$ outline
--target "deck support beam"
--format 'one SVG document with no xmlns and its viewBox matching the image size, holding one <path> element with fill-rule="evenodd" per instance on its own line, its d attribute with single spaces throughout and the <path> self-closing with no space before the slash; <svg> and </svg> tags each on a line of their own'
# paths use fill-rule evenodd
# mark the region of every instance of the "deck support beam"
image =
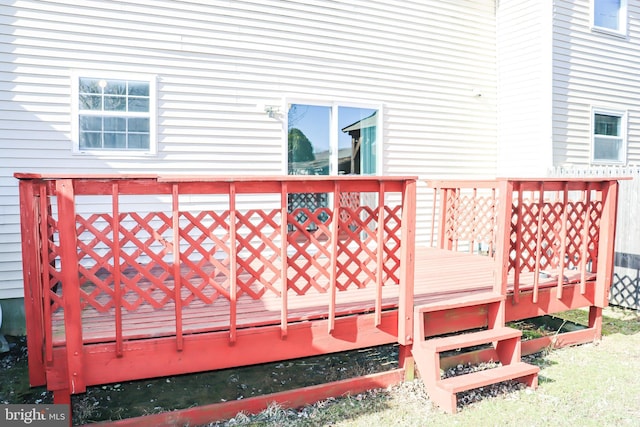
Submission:
<svg viewBox="0 0 640 427">
<path fill-rule="evenodd" d="M 79 268 L 77 250 L 76 221 L 74 186 L 73 179 L 61 179 L 56 182 L 56 190 L 58 202 L 60 251 L 64 308 L 64 321 L 66 338 L 67 386 L 73 394 L 85 392 L 86 388 L 84 373 L 84 363 L 82 325 L 82 317 L 80 299 Z"/>
</svg>

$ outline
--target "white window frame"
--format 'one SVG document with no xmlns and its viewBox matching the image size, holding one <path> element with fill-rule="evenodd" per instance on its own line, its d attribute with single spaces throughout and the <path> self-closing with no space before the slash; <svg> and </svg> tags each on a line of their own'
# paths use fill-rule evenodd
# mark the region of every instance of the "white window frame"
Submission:
<svg viewBox="0 0 640 427">
<path fill-rule="evenodd" d="M 338 121 L 333 119 L 338 116 L 339 107 L 354 108 L 373 109 L 377 110 L 376 141 L 376 171 L 375 176 L 382 176 L 382 157 L 384 141 L 382 140 L 384 134 L 383 129 L 384 118 L 383 113 L 384 109 L 383 104 L 363 101 L 324 101 L 316 99 L 306 99 L 303 97 L 292 97 L 283 100 L 281 111 L 284 112 L 282 121 L 283 129 L 283 172 L 286 176 L 288 172 L 288 115 L 289 107 L 293 104 L 318 106 L 331 108 L 330 137 L 330 176 L 337 176 L 338 166 L 338 161 L 337 156 L 333 154 L 338 152 L 338 137 L 340 130 L 338 127 Z"/>
<path fill-rule="evenodd" d="M 611 34 L 619 36 L 626 37 L 627 33 L 628 11 L 628 0 L 620 0 L 620 4 L 618 22 L 618 28 L 615 29 L 607 27 L 596 25 L 596 3 L 608 0 L 591 0 L 591 20 L 592 30 Z"/>
<path fill-rule="evenodd" d="M 591 125 L 590 129 L 591 135 L 591 164 L 607 164 L 624 165 L 627 161 L 627 135 L 628 131 L 627 126 L 627 111 L 605 108 L 593 107 L 591 114 Z M 595 117 L 598 114 L 618 117 L 621 119 L 620 126 L 620 135 L 617 137 L 609 137 L 612 139 L 621 139 L 621 145 L 622 143 L 621 152 L 622 150 L 621 156 L 618 160 L 604 159 L 595 159 L 595 152 L 596 137 L 595 130 Z M 600 134 L 599 138 L 606 138 L 608 137 Z"/>
<path fill-rule="evenodd" d="M 125 73 L 103 72 L 92 70 L 85 71 L 77 70 L 72 73 L 71 79 L 72 95 L 72 107 L 71 122 L 73 149 L 73 154 L 86 155 L 90 155 L 102 157 L 138 157 L 153 156 L 157 155 L 157 76 L 153 75 L 132 73 Z M 88 149 L 80 148 L 80 132 L 79 85 L 80 78 L 89 78 L 109 80 L 144 81 L 149 83 L 149 109 L 148 113 L 138 113 L 114 112 L 112 116 L 121 117 L 149 117 L 149 150 L 105 149 Z M 98 114 L 105 115 L 102 111 Z M 106 115 L 111 115 L 108 111 Z"/>
</svg>

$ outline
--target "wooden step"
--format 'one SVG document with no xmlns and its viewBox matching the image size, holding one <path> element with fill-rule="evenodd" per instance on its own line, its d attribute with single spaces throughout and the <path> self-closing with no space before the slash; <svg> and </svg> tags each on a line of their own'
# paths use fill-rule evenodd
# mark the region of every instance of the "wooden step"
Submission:
<svg viewBox="0 0 640 427">
<path fill-rule="evenodd" d="M 432 302 L 425 304 L 415 306 L 414 309 L 415 314 L 418 315 L 429 312 L 449 310 L 463 307 L 478 306 L 500 302 L 505 299 L 505 296 L 491 292 L 484 292 L 478 294 Z"/>
<path fill-rule="evenodd" d="M 526 383 L 534 389 L 537 385 L 537 375 L 540 369 L 536 366 L 523 362 L 519 362 L 499 367 L 462 375 L 441 380 L 437 384 L 438 387 L 443 389 L 450 393 L 456 393 L 498 383 L 503 381 L 521 378 L 528 377 Z"/>
<path fill-rule="evenodd" d="M 437 353 L 452 350 L 480 345 L 494 342 L 507 340 L 521 337 L 522 331 L 507 327 L 500 327 L 498 328 L 490 329 L 476 332 L 466 333 L 444 337 L 428 339 L 420 343 L 423 348 Z"/>
</svg>

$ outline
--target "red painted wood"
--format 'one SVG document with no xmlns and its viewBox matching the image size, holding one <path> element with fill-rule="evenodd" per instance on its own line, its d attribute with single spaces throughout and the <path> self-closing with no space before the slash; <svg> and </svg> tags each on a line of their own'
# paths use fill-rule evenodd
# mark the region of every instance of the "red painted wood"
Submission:
<svg viewBox="0 0 640 427">
<path fill-rule="evenodd" d="M 336 307 L 336 293 L 337 287 L 336 283 L 337 279 L 338 238 L 340 218 L 340 203 L 339 196 L 341 193 L 341 188 L 339 182 L 334 182 L 333 193 L 333 208 L 331 218 L 330 235 L 332 236 L 329 254 L 330 259 L 329 264 L 329 294 L 328 317 L 328 332 L 331 333 L 335 327 Z"/>
<path fill-rule="evenodd" d="M 175 326 L 176 347 L 177 351 L 183 351 L 183 340 L 182 296 L 182 291 L 181 258 L 180 219 L 179 193 L 177 184 L 173 184 L 172 189 L 172 214 L 173 242 L 172 240 L 173 256 L 174 298 L 175 314 Z"/>
<path fill-rule="evenodd" d="M 598 274 L 594 305 L 602 308 L 608 305 L 609 292 L 613 275 L 613 256 L 615 248 L 615 236 L 617 209 L 618 187 L 617 181 L 609 181 L 603 184 L 602 199 L 602 216 L 600 219 L 600 236 L 598 244 L 598 254 L 603 255 L 598 257 L 596 269 Z"/>
<path fill-rule="evenodd" d="M 48 226 L 52 211 L 46 187 L 43 185 L 39 185 L 37 190 L 39 191 L 39 208 L 36 214 L 39 219 L 39 234 L 35 236 L 36 247 L 40 245 L 40 261 L 43 271 L 40 278 L 41 284 L 39 292 L 43 302 L 42 306 L 43 310 L 41 321 L 43 322 L 44 330 L 44 341 L 37 345 L 44 345 L 44 356 L 45 363 L 49 364 L 53 361 L 52 342 L 51 313 L 54 308 L 52 298 L 51 300 L 52 281 L 57 282 L 56 278 L 49 272 L 56 269 L 56 264 L 55 259 L 50 259 L 51 248 L 50 247 L 50 241 L 53 233 L 49 232 Z M 36 206 L 38 202 L 36 199 Z"/>
<path fill-rule="evenodd" d="M 113 280 L 115 312 L 114 314 L 116 353 L 117 358 L 123 356 L 122 307 L 121 265 L 119 261 L 113 263 Z M 117 182 L 112 185 L 112 228 L 113 232 L 112 239 L 114 260 L 120 260 L 121 256 L 120 237 L 120 229 L 119 192 L 119 186 Z"/>
<path fill-rule="evenodd" d="M 558 299 L 554 287 L 540 289 L 537 303 L 533 303 L 533 293 L 529 291 L 521 293 L 519 304 L 512 303 L 512 294 L 508 294 L 505 306 L 506 312 L 506 321 L 511 321 L 531 318 L 565 311 L 593 305 L 595 288 L 595 282 L 588 282 L 586 292 L 582 295 L 579 284 L 565 285 L 562 298 Z"/>
<path fill-rule="evenodd" d="M 504 381 L 524 377 L 528 377 L 526 382 L 531 382 L 533 375 L 537 375 L 540 369 L 539 367 L 522 362 L 518 362 L 509 365 L 505 365 L 495 368 L 458 376 L 448 378 L 440 381 L 437 385 L 451 393 L 456 393 L 477 388 Z"/>
<path fill-rule="evenodd" d="M 19 188 L 21 211 L 21 225 L 22 247 L 24 295 L 28 351 L 29 381 L 32 386 L 38 386 L 46 384 L 45 373 L 45 363 L 43 359 L 44 350 L 43 346 L 44 340 L 44 334 L 43 327 L 44 321 L 40 302 L 42 298 L 42 283 L 40 283 L 39 265 L 41 265 L 38 254 L 38 249 L 42 244 L 36 231 L 38 207 L 34 196 L 37 191 L 33 182 L 24 180 L 19 182 Z"/>
<path fill-rule="evenodd" d="M 80 289 L 77 255 L 76 217 L 75 210 L 73 180 L 68 179 L 64 180 L 58 180 L 56 189 L 57 195 L 59 218 L 59 228 L 60 252 L 63 287 L 65 341 L 67 352 L 66 356 L 67 372 L 67 384 L 63 387 L 57 387 L 56 389 L 69 389 L 72 394 L 83 393 L 86 389 L 83 347 L 82 325 L 79 287 Z"/>
<path fill-rule="evenodd" d="M 112 427 L 151 427 L 185 425 L 202 425 L 231 418 L 240 412 L 248 414 L 256 414 L 267 408 L 271 404 L 276 404 L 284 409 L 296 408 L 332 397 L 357 394 L 367 390 L 378 388 L 386 388 L 401 383 L 404 379 L 404 369 L 396 369 L 396 370 L 343 380 L 276 393 L 239 400 L 213 404 L 169 412 L 122 420 L 101 423 L 97 425 L 108 425 Z"/>
<path fill-rule="evenodd" d="M 501 327 L 499 328 L 491 329 L 475 332 L 465 333 L 458 335 L 454 335 L 445 337 L 429 339 L 421 343 L 424 348 L 436 352 L 443 352 L 451 350 L 466 348 L 494 342 L 518 338 L 522 335 L 522 331 L 507 327 Z"/>
<path fill-rule="evenodd" d="M 334 331 L 329 335 L 326 320 L 290 324 L 287 339 L 282 339 L 280 325 L 238 330 L 236 343 L 230 345 L 227 331 L 184 336 L 184 350 L 176 353 L 174 338 L 170 337 L 124 342 L 124 357 L 116 358 L 114 343 L 100 344 L 85 344 L 84 349 L 85 380 L 87 385 L 97 385 L 115 382 L 191 373 L 305 357 L 393 343 L 397 341 L 397 312 L 384 312 L 381 326 L 376 327 L 374 313 L 336 318 Z M 62 389 L 66 383 L 65 347 L 56 347 L 54 351 L 54 365 L 48 373 L 47 384 L 49 389 Z M 268 351 L 259 351 L 255 349 L 268 349 Z"/>
<path fill-rule="evenodd" d="M 377 324 L 381 323 L 382 311 L 382 289 L 384 278 L 384 255 L 385 229 L 384 225 L 385 209 L 385 183 L 381 181 L 378 193 L 377 229 L 376 240 L 377 238 L 376 259 L 377 270 L 376 279 L 377 290 L 375 307 L 376 319 Z"/>
<path fill-rule="evenodd" d="M 281 334 L 282 338 L 286 337 L 288 332 L 288 280 L 287 276 L 288 268 L 288 263 L 287 246 L 281 244 L 280 253 L 281 263 L 280 276 L 280 280 L 282 284 L 281 299 L 282 299 L 281 310 Z M 280 212 L 281 219 L 280 238 L 282 242 L 286 242 L 288 238 L 288 212 L 287 205 L 288 201 L 287 197 L 288 191 L 288 187 L 286 182 L 282 182 L 280 189 L 280 201 L 281 205 Z"/>
<path fill-rule="evenodd" d="M 416 263 L 415 244 L 415 236 L 416 220 L 415 216 L 416 206 L 416 184 L 415 180 L 407 180 L 404 184 L 404 188 L 402 194 L 402 243 L 400 257 L 400 288 L 398 304 L 398 343 L 402 345 L 410 345 L 413 340 L 413 314 L 415 283 L 415 267 Z"/>
</svg>

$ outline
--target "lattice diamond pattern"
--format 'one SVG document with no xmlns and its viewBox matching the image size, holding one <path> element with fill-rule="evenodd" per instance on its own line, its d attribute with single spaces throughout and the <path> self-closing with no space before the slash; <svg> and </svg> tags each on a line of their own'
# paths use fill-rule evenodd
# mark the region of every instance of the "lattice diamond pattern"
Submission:
<svg viewBox="0 0 640 427">
<path fill-rule="evenodd" d="M 377 238 L 377 212 L 367 206 L 357 208 L 341 208 L 340 213 L 338 252 L 338 261 L 337 266 L 338 270 L 336 287 L 341 290 L 345 290 L 350 286 L 364 287 L 367 280 L 376 282 L 377 258 L 376 246 Z M 363 283 L 362 278 L 358 279 L 359 273 L 363 273 L 367 278 Z"/>
<path fill-rule="evenodd" d="M 306 212 L 315 212 L 316 210 L 328 207 L 328 193 L 292 193 L 288 195 L 288 212 L 291 213 L 296 212 L 293 220 L 288 220 L 290 232 L 294 229 L 294 223 L 308 223 L 311 229 L 315 229 L 316 225 L 314 221 L 308 222 L 309 217 Z M 326 215 L 322 215 L 317 218 L 321 223 L 327 220 Z"/>
<path fill-rule="evenodd" d="M 60 258 L 60 247 L 56 243 L 56 237 L 58 233 L 58 222 L 52 215 L 48 214 L 46 216 L 46 220 L 48 224 L 48 234 L 46 243 L 48 248 L 48 265 L 47 265 L 49 277 L 49 295 L 51 302 L 51 311 L 53 312 L 63 307 L 62 295 L 63 291 L 63 286 L 60 286 L 61 281 Z"/>
<path fill-rule="evenodd" d="M 559 268 L 563 245 L 565 252 L 565 268 L 578 268 L 582 265 L 583 233 L 586 210 L 586 201 L 571 201 L 566 203 L 558 202 L 545 202 L 543 206 L 541 228 L 541 247 L 539 265 L 540 270 Z M 510 270 L 514 270 L 517 264 L 520 271 L 534 271 L 536 267 L 536 256 L 539 204 L 535 201 L 526 201 L 519 207 L 514 203 L 512 207 L 512 226 L 511 235 Z M 590 221 L 588 231 L 587 252 L 586 263 L 592 263 L 597 257 L 597 240 L 601 210 L 601 202 L 591 202 Z M 521 222 L 520 238 L 520 257 L 516 261 L 517 232 L 518 216 Z M 562 222 L 564 209 L 566 209 L 567 225 L 566 223 L 567 234 L 564 243 L 562 237 Z"/>
<path fill-rule="evenodd" d="M 294 253 L 288 256 L 288 287 L 301 295 L 306 293 L 311 287 L 320 292 L 325 292 L 329 284 L 330 251 L 331 237 L 330 227 L 333 216 L 331 211 L 325 207 L 312 212 L 306 209 L 294 209 L 288 216 L 288 221 L 295 228 L 288 236 L 288 245 L 294 249 Z M 298 223 L 298 218 L 306 217 L 305 221 Z"/>
<path fill-rule="evenodd" d="M 472 195 L 448 191 L 447 213 L 445 236 L 448 240 L 456 241 L 481 242 L 494 245 L 496 233 L 497 202 L 494 196 Z"/>
<path fill-rule="evenodd" d="M 81 306 L 90 305 L 99 312 L 105 312 L 114 306 L 113 273 L 113 260 L 112 243 L 113 239 L 112 226 L 112 216 L 105 214 L 95 214 L 85 217 L 76 215 L 79 273 Z"/>
<path fill-rule="evenodd" d="M 190 291 L 189 295 L 183 296 L 183 300 L 187 305 L 196 298 L 208 304 L 212 303 L 219 297 L 229 298 L 230 271 L 229 264 L 230 251 L 229 246 L 229 211 L 218 213 L 211 211 L 203 211 L 195 215 L 189 212 L 180 212 L 181 225 L 180 236 L 183 242 L 187 242 L 187 246 L 182 249 L 180 259 L 187 268 L 183 269 L 181 275 L 181 285 Z"/>
<path fill-rule="evenodd" d="M 401 217 L 402 213 L 401 206 L 390 207 L 385 205 L 385 212 L 384 225 L 385 229 L 384 238 L 384 248 L 383 261 L 384 267 L 383 284 L 395 284 L 400 282 L 399 274 L 400 266 L 401 232 Z"/>
<path fill-rule="evenodd" d="M 121 226 L 120 231 L 122 235 L 121 242 L 122 247 L 121 254 L 123 261 L 122 281 L 125 289 L 123 301 L 123 306 L 128 310 L 132 311 L 146 303 L 155 308 L 161 308 L 174 298 L 173 291 L 172 268 L 164 258 L 171 251 L 171 245 L 164 236 L 170 236 L 172 220 L 169 216 L 161 212 L 156 212 L 141 216 L 136 213 L 128 213 L 121 216 L 120 222 Z"/>
<path fill-rule="evenodd" d="M 640 309 L 640 273 L 638 270 L 624 269 L 619 269 L 622 271 L 615 271 L 610 296 L 610 302 L 617 305 L 637 310 Z M 632 277 L 625 273 L 633 273 L 636 277 Z"/>
<path fill-rule="evenodd" d="M 266 211 L 258 210 L 250 210 L 243 214 L 239 212 L 236 214 L 237 222 L 238 283 L 239 289 L 238 294 L 245 293 L 255 299 L 259 299 L 268 290 L 279 296 L 281 295 L 280 282 L 281 261 L 280 254 L 280 247 L 277 243 L 280 239 L 279 210 Z"/>
</svg>

